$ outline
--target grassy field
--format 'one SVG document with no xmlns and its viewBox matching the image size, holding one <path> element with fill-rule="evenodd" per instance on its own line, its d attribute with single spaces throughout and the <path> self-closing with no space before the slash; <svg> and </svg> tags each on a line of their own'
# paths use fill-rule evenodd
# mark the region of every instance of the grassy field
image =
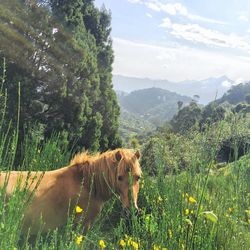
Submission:
<svg viewBox="0 0 250 250">
<path fill-rule="evenodd" d="M 154 165 L 157 169 L 157 176 L 150 176 L 148 170 L 151 166 L 147 162 L 142 165 L 143 175 L 138 203 L 141 210 L 137 217 L 133 215 L 130 221 L 125 220 L 121 215 L 122 208 L 120 200 L 116 197 L 106 203 L 104 208 L 93 227 L 85 236 L 81 235 L 81 223 L 75 228 L 72 223 L 73 218 L 68 218 L 68 223 L 62 228 L 52 231 L 45 235 L 39 233 L 36 237 L 22 236 L 21 231 L 24 210 L 27 203 L 27 197 L 25 190 L 19 191 L 17 189 L 6 205 L 5 189 L 0 189 L 0 250 L 29 249 L 145 249 L 173 249 L 206 249 L 245 250 L 250 249 L 250 202 L 250 157 L 249 153 L 239 159 L 235 155 L 235 161 L 219 169 L 214 159 L 218 144 L 229 135 L 233 135 L 235 139 L 249 135 L 249 116 L 233 122 L 229 121 L 223 121 L 217 126 L 208 129 L 206 133 L 194 133 L 193 137 L 189 134 L 186 138 L 179 136 L 173 136 L 162 140 L 168 140 L 168 147 L 158 144 L 153 150 L 154 160 Z M 17 146 L 18 134 L 15 129 L 10 130 L 12 124 L 5 124 L 4 109 L 0 118 L 0 171 L 8 171 L 16 168 L 20 170 L 46 171 L 58 168 L 68 164 L 73 153 L 67 150 L 67 144 L 63 143 L 59 136 L 55 136 L 49 140 L 41 144 L 39 134 L 33 133 L 28 134 L 22 149 L 23 160 L 17 164 L 14 160 L 17 152 Z M 177 169 L 179 163 L 184 160 L 188 166 L 180 171 L 170 171 L 168 175 L 164 175 L 164 160 Z M 237 149 L 237 142 L 234 147 Z"/>
<path fill-rule="evenodd" d="M 45 235 L 39 235 L 31 240 L 21 236 L 22 215 L 25 208 L 25 192 L 16 192 L 7 205 L 4 205 L 4 190 L 0 190 L 0 249 L 117 249 L 244 249 L 250 249 L 250 235 L 249 231 L 250 219 L 249 195 L 250 185 L 250 153 L 238 160 L 218 170 L 213 162 L 201 162 L 200 170 L 197 174 L 197 164 L 190 165 L 189 170 L 165 176 L 160 171 L 156 177 L 148 176 L 146 170 L 141 181 L 141 188 L 138 202 L 141 210 L 138 217 L 133 216 L 131 221 L 127 221 L 120 216 L 121 206 L 119 199 L 114 198 L 108 202 L 91 230 L 83 238 L 80 233 L 80 227 L 72 229 L 72 218 L 69 218 L 68 223 L 65 227 L 51 232 Z M 26 140 L 23 164 L 18 168 L 32 170 L 48 170 L 57 168 L 68 164 L 71 155 L 60 142 L 60 137 L 55 137 L 41 145 L 35 138 Z M 0 158 L 0 170 L 7 170 L 12 168 L 16 142 L 16 134 L 5 133 L 1 135 Z M 193 154 L 193 160 L 197 162 L 198 155 Z M 161 159 L 159 155 L 159 169 L 161 169 Z"/>
</svg>

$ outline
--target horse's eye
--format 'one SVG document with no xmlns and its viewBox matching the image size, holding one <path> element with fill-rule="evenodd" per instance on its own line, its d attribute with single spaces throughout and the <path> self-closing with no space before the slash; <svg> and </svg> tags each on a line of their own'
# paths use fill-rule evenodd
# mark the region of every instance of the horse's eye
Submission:
<svg viewBox="0 0 250 250">
<path fill-rule="evenodd" d="M 140 180 L 140 176 L 136 176 L 136 181 L 139 181 Z"/>
<path fill-rule="evenodd" d="M 118 176 L 118 180 L 121 181 L 123 180 L 123 177 L 122 176 Z"/>
</svg>

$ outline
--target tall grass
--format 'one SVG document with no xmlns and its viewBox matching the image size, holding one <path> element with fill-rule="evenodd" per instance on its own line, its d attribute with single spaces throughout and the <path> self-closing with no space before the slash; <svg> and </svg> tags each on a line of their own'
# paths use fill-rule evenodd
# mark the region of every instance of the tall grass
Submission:
<svg viewBox="0 0 250 250">
<path fill-rule="evenodd" d="M 222 123 L 207 134 L 197 135 L 197 142 L 202 150 L 192 152 L 190 165 L 188 170 L 175 174 L 171 172 L 166 176 L 164 175 L 162 158 L 163 151 L 161 147 L 155 148 L 155 161 L 159 169 L 157 177 L 151 177 L 144 171 L 138 203 L 141 210 L 137 217 L 132 215 L 130 222 L 121 216 L 121 203 L 116 196 L 107 203 L 93 226 L 85 236 L 81 238 L 81 225 L 73 227 L 73 218 L 69 218 L 66 226 L 43 235 L 39 233 L 36 237 L 32 237 L 28 234 L 22 236 L 21 232 L 23 217 L 23 212 L 27 203 L 26 191 L 17 189 L 7 203 L 6 201 L 5 188 L 0 189 L 0 249 L 6 250 L 13 249 L 129 249 L 219 249 L 250 249 L 249 237 L 250 213 L 249 201 L 250 181 L 250 153 L 220 170 L 215 169 L 214 156 L 221 133 L 229 130 L 228 126 Z M 23 148 L 23 161 L 16 167 L 20 170 L 48 171 L 68 164 L 72 153 L 67 151 L 67 145 L 61 143 L 60 136 L 55 136 L 43 143 L 35 136 L 27 136 Z M 4 115 L 7 95 L 1 88 L 2 108 L 0 135 L 0 171 L 7 171 L 13 169 L 14 160 L 17 143 L 18 129 L 11 129 L 11 122 L 7 122 Z M 207 149 L 207 141 L 213 139 L 212 148 Z M 231 128 L 233 132 L 238 133 L 236 125 L 232 123 Z M 206 154 L 210 154 L 210 157 L 202 157 Z M 174 146 L 181 148 L 181 140 L 179 145 Z"/>
</svg>

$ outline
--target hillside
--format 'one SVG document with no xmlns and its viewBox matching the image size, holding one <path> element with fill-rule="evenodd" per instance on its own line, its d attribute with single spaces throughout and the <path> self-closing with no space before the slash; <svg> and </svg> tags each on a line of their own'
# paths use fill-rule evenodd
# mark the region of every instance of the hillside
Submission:
<svg viewBox="0 0 250 250">
<path fill-rule="evenodd" d="M 227 92 L 234 83 L 232 80 L 225 76 L 214 78 L 210 78 L 198 81 L 192 80 L 183 81 L 179 82 L 171 82 L 167 80 L 155 80 L 147 78 L 140 78 L 130 77 L 118 75 L 113 75 L 113 83 L 115 90 L 125 91 L 129 93 L 129 92 L 141 89 L 152 88 L 152 87 L 159 88 L 171 91 L 183 95 L 191 96 L 198 95 L 200 98 L 199 103 L 206 104 L 214 100 L 223 96 L 223 94 Z"/>
<path fill-rule="evenodd" d="M 178 107 L 177 102 L 182 101 L 184 105 L 189 103 L 191 100 L 191 98 L 186 96 L 182 96 L 176 93 L 170 92 L 170 91 L 158 88 L 150 88 L 146 89 L 134 91 L 129 94 L 118 94 L 118 100 L 121 107 L 127 111 L 140 118 L 157 126 L 161 124 L 166 121 L 170 120 L 178 111 Z"/>
<path fill-rule="evenodd" d="M 221 104 L 225 102 L 227 102 L 231 104 L 235 105 L 241 102 L 245 102 L 246 100 L 246 96 L 250 95 L 250 82 L 245 82 L 247 83 L 244 83 L 234 86 L 225 93 L 221 98 L 216 101 L 217 104 Z"/>
<path fill-rule="evenodd" d="M 145 120 L 139 116 L 132 113 L 121 107 L 120 113 L 121 111 L 119 122 L 119 131 L 121 136 L 123 140 L 126 144 L 129 144 L 130 139 L 135 138 L 145 138 L 146 135 L 150 133 L 156 129 L 156 126 L 148 121 Z"/>
</svg>

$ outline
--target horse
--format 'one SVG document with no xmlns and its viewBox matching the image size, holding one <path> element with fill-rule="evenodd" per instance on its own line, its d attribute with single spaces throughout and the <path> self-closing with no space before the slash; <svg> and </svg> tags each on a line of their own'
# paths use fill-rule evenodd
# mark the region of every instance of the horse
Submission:
<svg viewBox="0 0 250 250">
<path fill-rule="evenodd" d="M 139 151 L 134 152 L 133 150 L 120 148 L 112 151 L 91 155 L 86 152 L 77 154 L 71 161 L 69 165 L 52 171 L 38 172 L 18 171 L 0 172 L 0 187 L 5 188 L 6 195 L 5 200 L 10 199 L 18 186 L 21 190 L 26 188 L 29 201 L 24 211 L 24 215 L 22 232 L 29 232 L 30 235 L 35 235 L 39 232 L 45 233 L 51 230 L 61 227 L 66 224 L 69 216 L 73 215 L 76 223 L 83 222 L 83 233 L 86 233 L 93 224 L 95 219 L 100 212 L 105 202 L 107 201 L 115 194 L 119 195 L 123 209 L 131 209 L 131 206 L 138 210 L 137 201 L 139 189 L 139 180 L 142 174 L 139 162 L 140 155 Z"/>
</svg>

